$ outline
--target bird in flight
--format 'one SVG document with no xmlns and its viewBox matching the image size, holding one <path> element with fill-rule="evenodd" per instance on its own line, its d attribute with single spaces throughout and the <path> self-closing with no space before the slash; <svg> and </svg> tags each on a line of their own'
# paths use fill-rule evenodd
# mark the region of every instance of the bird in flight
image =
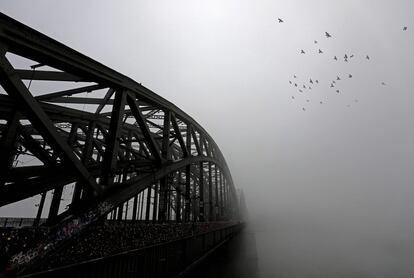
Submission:
<svg viewBox="0 0 414 278">
<path fill-rule="evenodd" d="M 407 26 L 404 26 L 403 29 L 403 31 L 406 31 L 407 30 Z"/>
<path fill-rule="evenodd" d="M 370 59 L 369 55 L 366 55 L 366 59 L 369 60 Z"/>
<path fill-rule="evenodd" d="M 297 78 L 297 76 L 295 75 L 292 77 Z"/>
<path fill-rule="evenodd" d="M 338 81 L 341 80 L 339 76 L 337 76 L 337 79 Z"/>
<path fill-rule="evenodd" d="M 301 94 L 303 92 L 300 88 L 299 91 Z"/>
<path fill-rule="evenodd" d="M 311 100 L 308 99 L 305 101 L 309 102 Z"/>
<path fill-rule="evenodd" d="M 320 48 L 318 52 L 320 53 L 318 54 L 320 54 L 324 53 L 323 52 Z"/>
<path fill-rule="evenodd" d="M 318 84 L 320 82 L 317 80 L 314 81 Z"/>
<path fill-rule="evenodd" d="M 306 89 L 306 85 L 303 85 L 303 88 Z"/>
<path fill-rule="evenodd" d="M 285 22 L 280 18 L 278 18 L 278 22 L 281 23 Z"/>
<path fill-rule="evenodd" d="M 295 99 L 295 97 L 293 96 L 290 98 Z"/>
<path fill-rule="evenodd" d="M 348 77 L 351 78 L 353 77 L 352 74 L 349 74 Z"/>
<path fill-rule="evenodd" d="M 311 90 L 313 88 L 309 86 L 308 85 L 308 89 Z"/>
<path fill-rule="evenodd" d="M 385 82 L 381 82 L 381 83 L 384 87 L 386 84 Z"/>
<path fill-rule="evenodd" d="M 292 84 L 292 81 L 289 81 L 290 84 Z"/>
<path fill-rule="evenodd" d="M 302 49 L 300 53 L 303 54 L 305 54 L 305 51 Z"/>
<path fill-rule="evenodd" d="M 334 86 L 334 84 L 332 82 L 330 86 L 332 89 Z"/>
<path fill-rule="evenodd" d="M 313 80 L 311 78 L 309 82 L 312 84 L 313 84 Z"/>
<path fill-rule="evenodd" d="M 294 83 L 294 86 L 297 87 L 297 83 Z"/>
<path fill-rule="evenodd" d="M 331 36 L 328 32 L 325 32 L 325 36 L 328 38 L 332 37 Z"/>
<path fill-rule="evenodd" d="M 319 42 L 316 40 L 314 40 L 314 44 L 317 44 Z"/>
<path fill-rule="evenodd" d="M 303 107 L 302 110 L 305 111 L 307 110 Z"/>
<path fill-rule="evenodd" d="M 337 56 L 333 56 L 335 57 L 333 59 L 337 61 L 337 59 L 338 61 Z"/>
<path fill-rule="evenodd" d="M 353 58 L 354 56 L 354 54 L 350 55 L 350 58 Z"/>
<path fill-rule="evenodd" d="M 320 104 L 323 104 L 322 100 L 321 102 L 320 100 Z"/>
<path fill-rule="evenodd" d="M 341 91 L 337 90 L 335 91 L 338 93 Z"/>
</svg>

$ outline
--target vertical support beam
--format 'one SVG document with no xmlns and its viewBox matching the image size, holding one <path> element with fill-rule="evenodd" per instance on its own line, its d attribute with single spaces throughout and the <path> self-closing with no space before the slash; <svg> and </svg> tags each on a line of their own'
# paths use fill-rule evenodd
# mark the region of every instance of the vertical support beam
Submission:
<svg viewBox="0 0 414 278">
<path fill-rule="evenodd" d="M 126 91 L 120 90 L 115 92 L 115 96 L 109 129 L 108 134 L 106 138 L 106 145 L 103 163 L 102 168 L 102 173 L 101 184 L 106 187 L 110 187 L 113 183 L 115 175 L 116 164 L 119 145 L 120 132 L 122 125 L 122 120 L 124 115 L 124 111 L 126 99 Z"/>
<path fill-rule="evenodd" d="M 18 135 L 19 121 L 21 115 L 19 111 L 14 111 L 11 115 L 7 122 L 6 128 L 3 132 L 0 142 L 0 170 L 3 174 L 0 178 L 0 187 L 4 185 L 5 179 L 9 171 L 12 167 L 15 155 L 16 155 L 17 147 L 16 143 Z"/>
<path fill-rule="evenodd" d="M 90 157 L 92 156 L 93 144 L 93 138 L 96 125 L 94 121 L 90 121 L 88 125 L 88 129 L 86 133 L 85 143 L 83 148 L 81 161 L 84 165 L 88 165 L 89 163 Z M 77 181 L 75 185 L 74 192 L 72 196 L 72 205 L 78 201 L 79 201 L 81 197 L 82 187 L 83 187 L 84 192 L 82 197 L 85 199 L 92 195 L 92 193 L 91 188 L 85 186 L 84 187 L 85 183 L 81 181 Z"/>
<path fill-rule="evenodd" d="M 138 199 L 138 195 L 136 195 L 134 196 L 133 205 L 132 216 L 132 220 L 134 221 L 136 220 L 137 212 Z"/>
<path fill-rule="evenodd" d="M 212 162 L 208 162 L 208 194 L 209 198 L 208 196 L 209 203 L 208 201 L 209 207 L 209 221 L 214 221 L 214 211 L 213 202 L 212 179 Z"/>
<path fill-rule="evenodd" d="M 224 201 L 223 184 L 223 178 L 221 170 L 219 175 L 220 181 L 220 217 L 223 221 L 224 211 Z"/>
<path fill-rule="evenodd" d="M 37 227 L 39 225 L 41 217 L 42 214 L 45 201 L 47 192 L 43 192 L 41 195 L 41 197 L 37 213 L 36 217 L 34 221 L 33 226 Z"/>
<path fill-rule="evenodd" d="M 182 184 L 182 179 L 181 170 L 178 170 L 178 179 L 176 189 L 176 222 L 180 223 L 181 221 L 181 202 Z"/>
<path fill-rule="evenodd" d="M 148 223 L 149 223 L 150 212 L 151 198 L 152 185 L 147 188 L 146 210 L 145 217 L 145 222 Z"/>
<path fill-rule="evenodd" d="M 48 217 L 48 221 L 52 221 L 57 215 L 58 213 L 62 195 L 63 191 L 63 186 L 58 186 L 60 187 L 55 188 L 53 192 L 53 195 L 49 211 Z"/>
<path fill-rule="evenodd" d="M 144 204 L 144 191 L 142 191 L 141 194 L 141 201 L 140 216 L 140 220 L 143 220 L 143 216 Z"/>
<path fill-rule="evenodd" d="M 161 178 L 160 183 L 160 191 L 159 202 L 160 202 L 158 218 L 160 222 L 165 222 L 167 218 L 166 214 L 167 212 L 167 205 L 168 199 L 167 195 L 168 181 L 168 175 Z M 163 132 L 162 151 L 162 157 L 166 160 L 168 160 L 170 152 L 169 142 L 170 132 L 171 114 L 169 111 L 165 111 L 164 114 Z"/>
<path fill-rule="evenodd" d="M 186 177 L 185 184 L 185 213 L 184 222 L 189 222 L 190 220 L 190 204 L 191 198 L 190 194 L 191 178 L 191 165 L 187 165 L 186 167 L 185 174 L 185 179 Z"/>
<path fill-rule="evenodd" d="M 153 208 L 152 219 L 154 223 L 157 221 L 157 210 L 159 210 L 158 205 L 159 189 L 158 191 L 159 185 L 157 181 L 154 186 L 154 195 Z"/>
<path fill-rule="evenodd" d="M 123 203 L 119 205 L 118 210 L 117 220 L 120 221 L 122 221 L 123 210 L 124 204 L 125 203 Z"/>
<path fill-rule="evenodd" d="M 224 202 L 223 206 L 224 216 L 227 221 L 228 219 L 228 198 L 227 185 L 227 181 L 223 174 L 223 189 L 224 195 L 223 193 L 224 198 Z"/>
<path fill-rule="evenodd" d="M 200 162 L 199 167 L 200 168 L 199 171 L 199 220 L 200 222 L 204 222 L 205 220 L 204 201 L 204 163 L 202 162 Z"/>
<path fill-rule="evenodd" d="M 220 219 L 219 210 L 219 201 L 220 197 L 219 194 L 219 190 L 218 177 L 217 164 L 215 164 L 214 167 L 214 171 L 215 189 L 214 203 L 215 211 L 214 215 L 216 221 Z"/>
</svg>

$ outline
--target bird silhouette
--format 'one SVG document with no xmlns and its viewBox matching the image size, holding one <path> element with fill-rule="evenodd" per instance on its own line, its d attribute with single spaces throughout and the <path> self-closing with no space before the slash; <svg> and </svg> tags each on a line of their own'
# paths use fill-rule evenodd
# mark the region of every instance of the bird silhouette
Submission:
<svg viewBox="0 0 414 278">
<path fill-rule="evenodd" d="M 285 22 L 280 18 L 278 18 L 278 22 L 281 23 Z"/>
<path fill-rule="evenodd" d="M 387 84 L 385 82 L 381 82 L 381 85 L 385 86 Z"/>
<path fill-rule="evenodd" d="M 302 110 L 305 111 L 307 110 L 303 107 Z"/>
<path fill-rule="evenodd" d="M 338 61 L 337 56 L 333 56 L 335 57 L 333 59 L 337 61 L 337 59 Z"/>
<path fill-rule="evenodd" d="M 308 89 L 311 90 L 313 88 L 309 86 L 308 85 Z"/>
<path fill-rule="evenodd" d="M 334 84 L 336 84 L 336 81 L 334 80 L 331 82 Z"/>
<path fill-rule="evenodd" d="M 323 53 L 323 52 L 320 48 L 318 52 L 319 52 L 319 54 Z"/>
<path fill-rule="evenodd" d="M 407 30 L 407 26 L 404 26 L 403 29 L 403 31 L 406 31 Z"/>
<path fill-rule="evenodd" d="M 353 77 L 352 74 L 349 74 L 348 77 L 351 78 Z"/>
<path fill-rule="evenodd" d="M 370 59 L 369 55 L 366 55 L 366 59 L 369 60 L 370 60 Z"/>
<path fill-rule="evenodd" d="M 314 40 L 314 44 L 317 44 L 319 42 L 316 40 Z"/>
<path fill-rule="evenodd" d="M 333 88 L 334 86 L 335 85 L 331 83 L 330 87 Z"/>
<path fill-rule="evenodd" d="M 297 76 L 295 75 L 292 77 L 297 78 Z"/>
<path fill-rule="evenodd" d="M 297 87 L 298 86 L 297 83 L 294 83 L 294 86 Z"/>
<path fill-rule="evenodd" d="M 320 100 L 320 104 L 323 104 L 322 100 L 321 102 Z"/>
<path fill-rule="evenodd" d="M 330 38 L 332 36 L 327 32 L 325 32 L 325 34 L 326 38 Z"/>
<path fill-rule="evenodd" d="M 301 94 L 303 92 L 300 88 L 299 91 Z"/>
<path fill-rule="evenodd" d="M 309 102 L 311 100 L 308 99 L 305 101 Z"/>
<path fill-rule="evenodd" d="M 339 76 L 337 76 L 337 79 L 338 81 L 341 80 Z"/>
<path fill-rule="evenodd" d="M 306 85 L 303 85 L 303 88 L 306 89 Z"/>
<path fill-rule="evenodd" d="M 351 56 L 350 54 L 350 58 L 353 58 L 354 57 L 353 53 Z"/>
<path fill-rule="evenodd" d="M 292 84 L 292 81 L 289 81 L 290 84 Z"/>
<path fill-rule="evenodd" d="M 318 84 L 320 82 L 317 80 L 314 81 Z"/>
<path fill-rule="evenodd" d="M 335 91 L 338 93 L 341 91 L 337 90 Z"/>
<path fill-rule="evenodd" d="M 303 54 L 305 54 L 305 51 L 302 49 L 300 53 Z"/>
<path fill-rule="evenodd" d="M 312 84 L 313 84 L 313 80 L 311 78 L 309 82 Z"/>
<path fill-rule="evenodd" d="M 290 98 L 295 99 L 295 97 L 293 96 Z"/>
</svg>

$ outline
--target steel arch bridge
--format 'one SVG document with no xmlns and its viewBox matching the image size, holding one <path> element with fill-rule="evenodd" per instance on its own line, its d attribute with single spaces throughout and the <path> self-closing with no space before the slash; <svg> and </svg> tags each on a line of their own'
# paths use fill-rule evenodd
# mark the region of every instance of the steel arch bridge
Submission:
<svg viewBox="0 0 414 278">
<path fill-rule="evenodd" d="M 8 206 L 36 199 L 37 214 L 34 226 L 45 220 L 42 225 L 54 228 L 47 242 L 41 242 L 20 264 L 30 264 L 33 259 L 43 256 L 67 240 L 81 233 L 85 228 L 102 219 L 126 219 L 163 222 L 184 222 L 229 221 L 237 219 L 238 211 L 236 192 L 229 169 L 219 148 L 210 135 L 193 119 L 178 107 L 131 79 L 46 36 L 4 15 L 0 14 L 0 146 L 0 206 Z M 17 262 L 22 256 L 16 255 L 13 259 Z"/>
</svg>

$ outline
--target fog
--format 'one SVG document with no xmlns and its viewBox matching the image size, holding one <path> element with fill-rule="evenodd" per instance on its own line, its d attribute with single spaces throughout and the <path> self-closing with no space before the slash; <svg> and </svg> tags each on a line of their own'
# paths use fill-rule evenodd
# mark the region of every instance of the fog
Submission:
<svg viewBox="0 0 414 278">
<path fill-rule="evenodd" d="M 414 56 L 412 50 L 414 39 L 414 2 L 377 0 L 357 1 L 300 0 L 288 1 L 221 0 L 207 1 L 29 1 L 3 0 L 0 4 L 1 11 L 134 79 L 180 107 L 200 123 L 216 141 L 227 160 L 236 186 L 243 189 L 249 212 L 249 228 L 255 234 L 259 277 L 414 277 L 414 219 L 412 198 L 414 194 L 414 143 L 412 78 L 414 71 Z M 319 85 L 301 94 L 288 80 L 309 85 L 310 78 L 319 80 Z M 336 86 L 342 92 L 338 94 L 328 86 L 338 76 L 342 77 Z M 343 62 L 344 53 L 356 55 L 350 62 Z M 325 38 L 325 32 L 329 32 L 333 38 Z M 332 60 L 336 54 L 340 61 Z M 302 48 L 307 54 L 300 54 Z"/>
</svg>

